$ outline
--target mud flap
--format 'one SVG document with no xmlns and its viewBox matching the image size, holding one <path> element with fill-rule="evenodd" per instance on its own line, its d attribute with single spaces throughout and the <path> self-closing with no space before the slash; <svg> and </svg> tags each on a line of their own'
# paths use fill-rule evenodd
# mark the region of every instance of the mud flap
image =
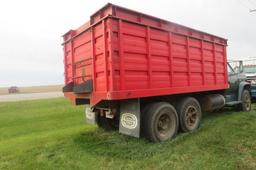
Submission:
<svg viewBox="0 0 256 170">
<path fill-rule="evenodd" d="M 90 105 L 85 105 L 85 111 L 86 123 L 92 124 L 96 124 L 96 116 L 95 111 L 94 113 L 90 107 Z"/>
<path fill-rule="evenodd" d="M 119 128 L 119 132 L 123 134 L 130 135 L 128 136 L 140 137 L 140 103 L 139 99 L 128 99 L 130 100 L 125 100 L 121 101 L 120 110 L 120 117 Z"/>
</svg>

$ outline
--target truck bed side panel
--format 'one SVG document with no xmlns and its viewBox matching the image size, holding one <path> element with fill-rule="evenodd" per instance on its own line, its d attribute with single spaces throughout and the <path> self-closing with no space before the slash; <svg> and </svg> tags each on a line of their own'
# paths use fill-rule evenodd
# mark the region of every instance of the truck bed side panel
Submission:
<svg viewBox="0 0 256 170">
<path fill-rule="evenodd" d="M 72 30 L 64 35 L 64 40 L 65 84 L 73 83 L 74 86 L 82 84 L 88 80 L 92 80 L 93 84 L 93 91 L 89 94 L 72 94 L 77 98 L 85 96 L 89 98 L 92 105 L 96 104 L 102 100 L 114 100 L 176 94 L 216 90 L 222 90 L 228 88 L 226 63 L 227 58 L 226 53 L 227 40 L 223 38 L 167 21 L 118 6 L 108 4 L 91 16 L 91 20 L 76 30 Z"/>
</svg>

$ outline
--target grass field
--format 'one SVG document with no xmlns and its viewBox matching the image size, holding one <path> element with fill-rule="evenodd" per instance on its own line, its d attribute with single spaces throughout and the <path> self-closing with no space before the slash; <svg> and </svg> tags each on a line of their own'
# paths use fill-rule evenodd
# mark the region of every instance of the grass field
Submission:
<svg viewBox="0 0 256 170">
<path fill-rule="evenodd" d="M 62 89 L 63 85 L 47 85 L 43 86 L 38 86 L 22 87 L 18 87 L 19 91 L 19 93 L 36 93 L 47 92 L 51 92 L 62 91 Z M 8 88 L 10 87 L 0 87 L 0 95 L 3 95 L 8 94 Z"/>
<path fill-rule="evenodd" d="M 67 100 L 61 98 L 57 99 L 41 100 L 4 103 L 0 103 L 0 169 L 73 169 L 208 169 L 226 170 L 231 169 L 256 169 L 256 110 L 248 113 L 227 110 L 216 113 L 205 114 L 202 124 L 198 131 L 191 133 L 184 134 L 179 134 L 175 140 L 156 144 L 150 143 L 143 139 L 137 139 L 122 135 L 115 132 L 106 132 L 92 125 L 84 124 L 84 107 L 73 107 Z"/>
</svg>

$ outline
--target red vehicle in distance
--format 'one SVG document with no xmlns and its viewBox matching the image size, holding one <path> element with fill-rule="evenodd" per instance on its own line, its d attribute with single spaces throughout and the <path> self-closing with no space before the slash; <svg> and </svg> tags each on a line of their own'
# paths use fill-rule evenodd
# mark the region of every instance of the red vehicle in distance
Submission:
<svg viewBox="0 0 256 170">
<path fill-rule="evenodd" d="M 17 86 L 12 86 L 8 88 L 9 95 L 10 94 L 15 93 L 19 93 L 19 90 Z"/>
</svg>

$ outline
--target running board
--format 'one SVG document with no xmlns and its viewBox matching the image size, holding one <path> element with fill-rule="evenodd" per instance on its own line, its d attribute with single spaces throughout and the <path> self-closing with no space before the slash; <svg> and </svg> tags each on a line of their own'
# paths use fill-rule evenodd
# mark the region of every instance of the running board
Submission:
<svg viewBox="0 0 256 170">
<path fill-rule="evenodd" d="M 231 101 L 233 102 L 228 102 L 224 105 L 228 106 L 232 106 L 243 103 L 240 101 Z"/>
</svg>

